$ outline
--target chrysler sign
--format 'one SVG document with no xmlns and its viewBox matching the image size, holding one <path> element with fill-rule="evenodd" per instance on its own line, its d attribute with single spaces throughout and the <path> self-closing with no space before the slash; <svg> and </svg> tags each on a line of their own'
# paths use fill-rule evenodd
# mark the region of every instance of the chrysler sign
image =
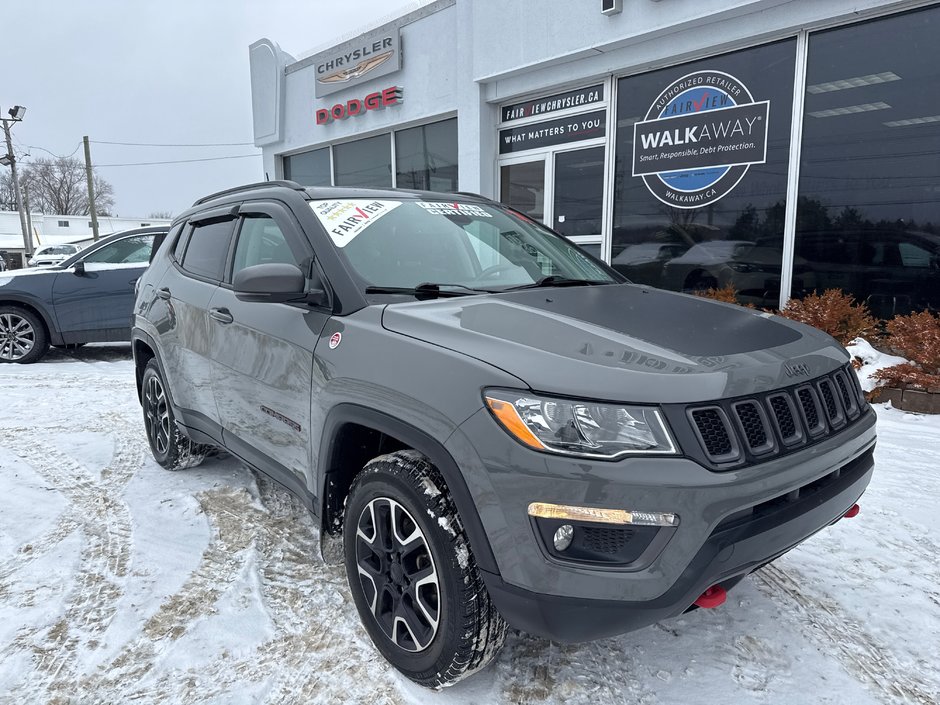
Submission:
<svg viewBox="0 0 940 705">
<path fill-rule="evenodd" d="M 398 71 L 401 67 L 400 37 L 397 30 L 392 33 L 362 37 L 330 50 L 315 57 L 316 81 L 316 97 L 322 97 L 362 82 Z"/>
</svg>

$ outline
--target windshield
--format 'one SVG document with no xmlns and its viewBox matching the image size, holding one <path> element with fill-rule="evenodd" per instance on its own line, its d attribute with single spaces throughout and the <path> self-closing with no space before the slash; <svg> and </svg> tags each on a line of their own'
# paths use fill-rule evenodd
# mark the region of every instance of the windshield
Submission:
<svg viewBox="0 0 940 705">
<path fill-rule="evenodd" d="M 71 245 L 62 245 L 60 246 L 49 246 L 40 249 L 35 252 L 34 256 L 66 255 L 70 255 L 75 253 L 78 251 L 76 247 Z"/>
<path fill-rule="evenodd" d="M 311 207 L 342 255 L 367 286 L 410 289 L 424 283 L 447 284 L 476 289 L 496 291 L 533 284 L 547 277 L 617 284 L 622 280 L 589 255 L 539 224 L 496 206 L 455 202 L 403 201 L 350 199 L 311 202 Z"/>
</svg>

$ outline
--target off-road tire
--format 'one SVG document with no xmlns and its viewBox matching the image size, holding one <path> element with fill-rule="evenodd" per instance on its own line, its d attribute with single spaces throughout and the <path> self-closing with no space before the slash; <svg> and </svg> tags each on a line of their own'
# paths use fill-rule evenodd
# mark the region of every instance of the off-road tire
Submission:
<svg viewBox="0 0 940 705">
<path fill-rule="evenodd" d="M 179 429 L 160 369 L 155 360 L 151 359 L 146 365 L 142 379 L 141 398 L 145 431 L 152 454 L 157 463 L 167 470 L 174 471 L 198 466 L 205 458 L 211 447 L 193 442 Z"/>
<path fill-rule="evenodd" d="M 486 666 L 497 654 L 505 639 L 506 624 L 491 601 L 472 553 L 456 507 L 439 472 L 426 457 L 415 451 L 405 450 L 373 458 L 352 482 L 345 510 L 343 536 L 347 579 L 363 624 L 374 644 L 386 659 L 409 679 L 425 687 L 438 688 L 453 684 Z M 368 541 L 357 548 L 364 540 L 357 531 L 366 525 L 365 533 L 377 544 L 378 530 L 369 528 L 369 520 L 389 499 L 407 513 L 404 526 L 408 532 L 414 523 L 420 531 L 432 558 L 437 580 L 438 623 L 434 635 L 420 651 L 408 650 L 391 639 L 373 613 L 371 594 L 376 592 L 374 579 L 360 577 L 360 560 L 372 560 Z M 407 559 L 402 553 L 398 565 L 404 566 Z M 394 569 L 389 567 L 388 576 L 395 576 Z M 403 591 L 418 590 L 412 585 Z"/>
<path fill-rule="evenodd" d="M 44 356 L 49 346 L 49 338 L 43 321 L 29 310 L 15 306 L 0 306 L 0 363 L 7 363 L 28 364 L 36 362 Z M 8 333 L 16 337 L 15 343 L 7 338 Z M 23 354 L 21 349 L 23 345 L 28 346 L 28 351 Z"/>
</svg>

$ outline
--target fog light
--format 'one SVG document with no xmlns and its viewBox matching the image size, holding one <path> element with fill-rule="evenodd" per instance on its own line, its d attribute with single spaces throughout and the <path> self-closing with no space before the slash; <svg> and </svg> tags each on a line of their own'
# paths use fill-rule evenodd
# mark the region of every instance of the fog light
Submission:
<svg viewBox="0 0 940 705">
<path fill-rule="evenodd" d="M 556 550 L 563 551 L 567 549 L 572 543 L 574 532 L 574 527 L 569 524 L 564 524 L 557 529 L 553 538 L 553 543 Z"/>
</svg>

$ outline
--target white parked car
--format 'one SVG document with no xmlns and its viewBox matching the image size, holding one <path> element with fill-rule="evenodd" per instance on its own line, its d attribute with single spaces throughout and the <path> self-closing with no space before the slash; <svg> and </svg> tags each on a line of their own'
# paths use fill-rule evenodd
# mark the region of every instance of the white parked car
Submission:
<svg viewBox="0 0 940 705">
<path fill-rule="evenodd" d="M 49 245 L 41 247 L 34 252 L 32 257 L 27 262 L 27 267 L 33 267 L 48 266 L 57 264 L 78 253 L 81 249 L 79 246 L 71 244 L 63 244 L 59 245 Z"/>
</svg>

